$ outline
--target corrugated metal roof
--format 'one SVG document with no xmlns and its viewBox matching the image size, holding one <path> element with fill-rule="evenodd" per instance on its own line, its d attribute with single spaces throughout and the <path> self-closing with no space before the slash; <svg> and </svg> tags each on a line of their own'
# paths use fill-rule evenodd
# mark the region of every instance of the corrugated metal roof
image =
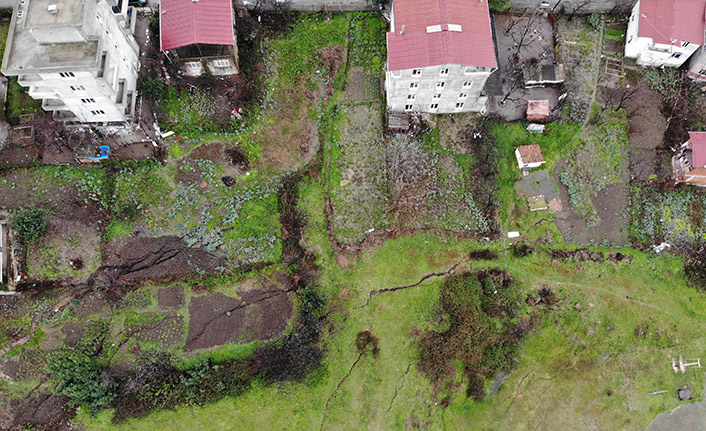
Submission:
<svg viewBox="0 0 706 431">
<path fill-rule="evenodd" d="M 162 50 L 167 50 L 198 43 L 203 44 L 235 45 L 232 5 L 230 0 L 160 0 L 160 41 Z"/>
<path fill-rule="evenodd" d="M 448 64 L 495 68 L 497 66 L 487 2 L 476 0 L 394 0 L 394 19 L 395 27 L 387 33 L 388 65 L 389 70 L 400 70 Z M 439 26 L 437 29 L 427 27 Z"/>
<path fill-rule="evenodd" d="M 689 132 L 691 148 L 692 148 L 692 168 L 702 168 L 706 167 L 706 132 Z"/>
<path fill-rule="evenodd" d="M 656 43 L 671 45 L 679 44 L 683 41 L 703 45 L 705 40 L 706 18 L 706 0 L 640 0 L 638 36 L 650 38 Z"/>
</svg>

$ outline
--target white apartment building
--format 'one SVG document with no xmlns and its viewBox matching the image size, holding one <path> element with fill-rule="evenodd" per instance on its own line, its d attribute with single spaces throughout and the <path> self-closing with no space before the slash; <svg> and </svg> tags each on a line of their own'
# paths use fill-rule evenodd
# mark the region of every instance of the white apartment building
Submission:
<svg viewBox="0 0 706 431">
<path fill-rule="evenodd" d="M 706 0 L 638 0 L 634 6 L 629 21 L 626 35 L 625 56 L 636 59 L 638 65 L 652 67 L 680 67 L 700 46 L 704 45 L 706 24 Z"/>
<path fill-rule="evenodd" d="M 388 108 L 392 112 L 427 112 L 432 113 L 477 112 L 482 110 L 487 100 L 482 91 L 489 76 L 497 67 L 495 51 L 487 2 L 463 0 L 394 0 L 391 13 L 391 27 L 387 35 L 388 60 L 385 84 Z"/>
<path fill-rule="evenodd" d="M 18 76 L 18 83 L 29 88 L 29 96 L 43 101 L 42 108 L 48 111 L 53 111 L 55 119 L 67 122 L 88 123 L 119 123 L 131 120 L 135 108 L 136 84 L 139 67 L 139 48 L 133 36 L 135 25 L 136 12 L 125 0 L 19 0 L 12 18 L 2 65 L 2 73 L 8 76 Z"/>
<path fill-rule="evenodd" d="M 687 76 L 693 80 L 699 82 L 706 82 L 706 46 L 702 46 L 692 55 L 688 65 L 688 72 Z"/>
</svg>

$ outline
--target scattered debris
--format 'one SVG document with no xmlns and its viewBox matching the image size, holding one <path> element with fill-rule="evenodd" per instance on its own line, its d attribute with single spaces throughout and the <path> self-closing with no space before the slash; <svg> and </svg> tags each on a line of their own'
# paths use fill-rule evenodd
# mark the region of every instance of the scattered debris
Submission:
<svg viewBox="0 0 706 431">
<path fill-rule="evenodd" d="M 688 388 L 680 388 L 677 393 L 678 399 L 682 401 L 685 400 L 693 400 L 693 393 L 692 389 Z"/>
<path fill-rule="evenodd" d="M 675 373 L 681 372 L 683 375 L 689 367 L 702 368 L 700 362 L 700 358 L 684 358 L 681 354 L 678 361 L 672 358 L 672 368 Z"/>
<path fill-rule="evenodd" d="M 668 248 L 671 248 L 671 245 L 669 243 L 663 242 L 661 244 L 652 246 L 653 250 L 655 253 L 659 253 Z"/>
</svg>

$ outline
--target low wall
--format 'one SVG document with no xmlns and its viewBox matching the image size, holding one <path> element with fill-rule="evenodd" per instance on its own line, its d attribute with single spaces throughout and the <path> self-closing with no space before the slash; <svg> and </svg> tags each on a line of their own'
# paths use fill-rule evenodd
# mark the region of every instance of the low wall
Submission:
<svg viewBox="0 0 706 431">
<path fill-rule="evenodd" d="M 517 13 L 527 9 L 535 9 L 540 8 L 559 12 L 562 8 L 567 13 L 589 14 L 593 12 L 605 12 L 624 13 L 629 11 L 635 0 L 511 0 L 512 6 Z M 357 11 L 374 10 L 378 8 L 369 0 L 285 0 L 281 1 L 273 0 L 240 0 L 248 8 L 253 9 L 257 8 L 265 10 L 270 10 L 279 8 L 287 10 L 306 11 Z"/>
</svg>

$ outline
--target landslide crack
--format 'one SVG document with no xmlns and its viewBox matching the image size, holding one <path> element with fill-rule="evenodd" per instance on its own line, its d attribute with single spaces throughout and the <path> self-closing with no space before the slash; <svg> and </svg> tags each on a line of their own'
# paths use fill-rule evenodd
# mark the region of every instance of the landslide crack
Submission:
<svg viewBox="0 0 706 431">
<path fill-rule="evenodd" d="M 457 263 L 447 270 L 447 271 L 435 273 L 429 273 L 425 275 L 418 281 L 416 283 L 389 288 L 372 290 L 369 294 L 369 296 L 364 305 L 358 308 L 361 308 L 367 306 L 372 298 L 381 293 L 395 292 L 396 291 L 414 287 L 419 285 L 428 279 L 436 277 L 442 277 L 454 273 L 456 269 L 461 263 Z"/>
</svg>

